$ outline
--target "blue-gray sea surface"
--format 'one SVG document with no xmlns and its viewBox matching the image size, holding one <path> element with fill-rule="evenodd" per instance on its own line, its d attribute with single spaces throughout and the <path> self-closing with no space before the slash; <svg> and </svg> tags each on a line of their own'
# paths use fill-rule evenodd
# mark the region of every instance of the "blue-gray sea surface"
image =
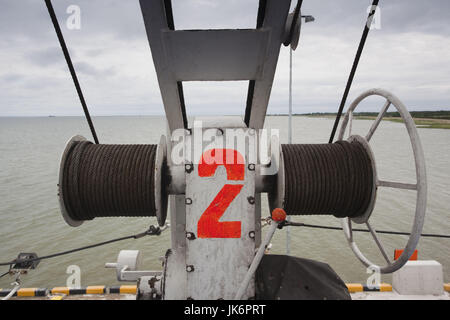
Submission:
<svg viewBox="0 0 450 320">
<path fill-rule="evenodd" d="M 149 225 L 156 222 L 156 218 L 100 218 L 89 221 L 77 228 L 66 225 L 60 213 L 57 195 L 57 185 L 60 157 L 67 141 L 76 133 L 92 139 L 84 117 L 38 117 L 33 118 L 0 118 L 0 261 L 5 262 L 15 258 L 19 252 L 35 252 L 39 255 L 45 255 L 144 231 Z M 27 287 L 43 287 L 66 286 L 68 265 L 78 265 L 81 269 L 81 285 L 116 285 L 115 271 L 104 267 L 105 262 L 115 262 L 120 249 L 140 249 L 145 269 L 161 270 L 160 258 L 170 246 L 170 232 L 165 232 L 159 237 L 146 237 L 136 240 L 129 240 L 42 261 L 37 269 L 22 277 L 22 286 Z M 428 182 L 428 205 L 423 233 L 450 234 L 450 130 L 418 128 L 425 152 Z M 343 232 L 299 227 L 290 227 L 290 254 L 328 263 L 345 282 L 365 282 L 369 275 L 347 244 Z M 415 183 L 415 171 L 411 147 L 404 125 L 384 120 L 371 141 L 375 153 L 380 179 Z M 165 118 L 147 116 L 125 117 L 93 117 L 100 143 L 158 143 L 160 135 L 166 132 Z M 380 188 L 375 210 L 371 219 L 373 228 L 382 230 L 411 231 L 415 203 L 415 192 L 402 190 Z M 334 119 L 321 118 L 293 117 L 293 143 L 327 143 Z M 437 260 L 443 265 L 445 282 L 450 282 L 450 239 L 434 238 L 421 238 L 418 248 L 419 260 Z M 355 235 L 360 250 L 375 262 L 382 264 L 383 260 L 370 234 L 360 233 Z M 378 235 L 391 258 L 395 248 L 403 249 L 408 237 L 396 235 Z M 316 216 L 294 216 L 293 221 L 332 226 L 340 226 L 340 221 L 332 217 Z M 287 143 L 287 117 L 272 116 L 267 118 L 266 127 L 279 130 L 282 142 Z M 286 230 L 276 231 L 271 252 L 281 254 L 286 253 Z M 353 126 L 353 133 L 365 134 L 370 126 L 371 120 L 355 120 Z M 0 288 L 8 288 L 13 279 L 7 276 L 0 279 Z M 262 217 L 269 215 L 266 197 L 263 196 Z M 383 276 L 383 281 L 391 282 L 391 276 Z M 7 267 L 0 267 L 0 273 L 7 271 Z"/>
</svg>

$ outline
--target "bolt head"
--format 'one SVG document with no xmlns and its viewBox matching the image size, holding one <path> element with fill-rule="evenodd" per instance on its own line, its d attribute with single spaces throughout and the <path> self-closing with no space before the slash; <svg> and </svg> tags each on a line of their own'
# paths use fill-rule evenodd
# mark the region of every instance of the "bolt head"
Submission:
<svg viewBox="0 0 450 320">
<path fill-rule="evenodd" d="M 187 272 L 191 272 L 194 271 L 194 267 L 195 266 L 190 265 L 186 266 L 186 270 Z"/>
<path fill-rule="evenodd" d="M 186 238 L 189 240 L 193 240 L 197 238 L 195 236 L 194 233 L 190 232 L 186 232 Z"/>
<path fill-rule="evenodd" d="M 194 169 L 193 164 L 189 163 L 185 164 L 185 170 L 187 173 L 191 173 Z"/>
</svg>

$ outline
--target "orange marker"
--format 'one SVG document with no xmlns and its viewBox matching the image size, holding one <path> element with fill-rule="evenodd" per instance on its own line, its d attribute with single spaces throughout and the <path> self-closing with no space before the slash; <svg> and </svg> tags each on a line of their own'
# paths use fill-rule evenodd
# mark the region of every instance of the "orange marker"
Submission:
<svg viewBox="0 0 450 320">
<path fill-rule="evenodd" d="M 286 212 L 281 208 L 275 208 L 272 212 L 272 220 L 279 222 L 281 222 L 285 220 L 286 218 Z"/>
</svg>

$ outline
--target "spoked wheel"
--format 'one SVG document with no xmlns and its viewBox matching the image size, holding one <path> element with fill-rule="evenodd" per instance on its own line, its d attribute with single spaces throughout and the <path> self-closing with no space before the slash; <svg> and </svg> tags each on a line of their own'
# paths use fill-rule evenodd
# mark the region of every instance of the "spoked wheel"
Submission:
<svg viewBox="0 0 450 320">
<path fill-rule="evenodd" d="M 418 243 L 423 227 L 426 208 L 427 192 L 427 186 L 424 154 L 414 121 L 402 102 L 394 95 L 382 89 L 373 89 L 365 92 L 358 97 L 351 105 L 344 118 L 339 134 L 339 140 L 343 140 L 348 125 L 349 129 L 349 136 L 348 141 L 357 140 L 364 145 L 372 159 L 374 179 L 374 185 L 371 202 L 366 212 L 361 217 L 352 219 L 346 218 L 341 219 L 344 233 L 349 243 L 351 248 L 357 257 L 366 267 L 370 267 L 381 273 L 391 273 L 401 268 L 408 260 L 413 253 Z M 391 105 L 395 107 L 401 116 L 407 129 L 412 147 L 415 162 L 416 174 L 416 184 L 387 181 L 379 180 L 376 171 L 375 160 L 369 144 L 382 119 Z M 382 187 L 412 190 L 416 191 L 416 204 L 414 220 L 412 230 L 410 236 L 401 256 L 395 261 L 390 260 L 375 230 L 369 222 L 369 219 L 374 207 L 376 198 L 376 194 L 378 187 Z M 386 102 L 373 123 L 365 137 L 351 134 L 353 113 L 356 108 L 362 100 L 373 95 L 377 95 L 386 98 Z M 383 266 L 376 265 L 366 258 L 359 249 L 353 238 L 352 229 L 352 222 L 359 224 L 366 224 L 374 240 L 387 263 Z"/>
</svg>

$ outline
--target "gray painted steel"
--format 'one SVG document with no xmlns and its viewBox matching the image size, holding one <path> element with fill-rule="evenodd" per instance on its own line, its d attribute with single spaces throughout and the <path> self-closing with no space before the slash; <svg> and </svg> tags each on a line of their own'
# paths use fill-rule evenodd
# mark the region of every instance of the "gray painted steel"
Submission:
<svg viewBox="0 0 450 320">
<path fill-rule="evenodd" d="M 350 116 L 362 100 L 369 96 L 376 95 L 383 97 L 387 100 L 365 138 L 359 138 L 366 140 L 368 144 L 383 117 L 390 105 L 392 105 L 396 108 L 403 120 L 410 138 L 415 164 L 417 181 L 415 185 L 395 182 L 375 180 L 377 187 L 389 187 L 416 191 L 416 205 L 414 219 L 411 234 L 401 256 L 393 262 L 389 260 L 383 247 L 369 221 L 365 221 L 374 239 L 382 254 L 387 262 L 386 266 L 380 266 L 376 265 L 366 258 L 359 249 L 353 238 L 351 228 L 351 221 L 347 218 L 342 219 L 342 224 L 345 235 L 352 249 L 357 257 L 365 266 L 370 267 L 383 273 L 391 273 L 401 268 L 408 260 L 413 253 L 419 241 L 425 219 L 427 195 L 427 183 L 425 161 L 423 150 L 415 124 L 411 116 L 404 105 L 398 98 L 388 91 L 381 89 L 371 89 L 360 95 L 350 106 L 344 118 L 340 129 L 339 140 L 343 139 Z"/>
<path fill-rule="evenodd" d="M 66 223 L 72 227 L 76 227 L 80 226 L 83 222 L 82 220 L 75 220 L 71 218 L 66 208 L 64 201 L 63 190 L 62 185 L 63 187 L 64 170 L 64 166 L 66 162 L 66 159 L 74 145 L 78 142 L 82 141 L 86 141 L 86 138 L 80 135 L 76 135 L 71 138 L 66 144 L 66 146 L 62 154 L 61 159 L 59 172 L 58 189 L 58 197 L 60 209 L 63 217 Z"/>
<path fill-rule="evenodd" d="M 254 275 L 258 267 L 267 247 L 268 247 L 273 236 L 277 228 L 279 223 L 275 221 L 271 220 L 271 224 L 269 229 L 263 242 L 259 247 L 255 256 L 246 274 L 244 279 L 241 283 L 233 300 L 242 300 L 247 289 L 250 283 L 254 279 Z"/>
<path fill-rule="evenodd" d="M 269 41 L 270 29 L 255 29 L 251 30 L 194 30 L 166 31 L 161 33 L 167 57 L 171 62 L 171 70 L 176 81 L 220 81 L 262 79 L 265 55 Z"/>
<path fill-rule="evenodd" d="M 179 92 L 178 81 L 211 81 L 254 80 L 255 84 L 249 123 L 249 127 L 256 128 L 263 128 L 267 108 L 281 44 L 285 38 L 286 22 L 291 0 L 267 0 L 264 21 L 262 27 L 257 29 L 215 30 L 170 30 L 166 18 L 166 14 L 163 0 L 140 0 L 141 9 L 156 71 L 166 114 L 171 131 L 180 128 L 184 128 L 182 97 Z"/>
<path fill-rule="evenodd" d="M 194 170 L 186 176 L 186 198 L 192 199 L 192 203 L 186 205 L 186 231 L 195 234 L 196 240 L 186 240 L 186 266 L 193 266 L 193 271 L 187 273 L 187 297 L 194 299 L 232 299 L 236 295 L 236 290 L 244 279 L 255 252 L 255 240 L 249 236 L 250 232 L 255 232 L 255 203 L 249 203 L 248 197 L 255 197 L 255 172 L 247 169 L 249 156 L 248 151 L 237 149 L 245 159 L 245 180 L 228 181 L 226 171 L 223 166 L 219 166 L 213 177 L 200 177 L 198 173 L 198 164 L 194 164 Z M 198 221 L 204 212 L 225 184 L 243 184 L 242 189 L 229 205 L 219 221 L 241 221 L 241 238 L 199 238 L 198 233 Z M 245 292 L 244 297 L 249 298 L 254 296 L 254 283 L 252 281 Z M 190 137 L 194 142 L 196 132 Z M 211 148 L 210 144 L 204 151 Z"/>
<path fill-rule="evenodd" d="M 257 129 L 263 128 L 271 91 L 273 81 L 278 59 L 281 44 L 285 37 L 285 30 L 286 22 L 289 11 L 291 0 L 267 0 L 266 14 L 262 28 L 271 28 L 271 42 L 267 50 L 264 68 L 264 79 L 255 81 L 254 94 L 252 104 L 252 108 L 250 116 L 249 127 Z"/>
</svg>

